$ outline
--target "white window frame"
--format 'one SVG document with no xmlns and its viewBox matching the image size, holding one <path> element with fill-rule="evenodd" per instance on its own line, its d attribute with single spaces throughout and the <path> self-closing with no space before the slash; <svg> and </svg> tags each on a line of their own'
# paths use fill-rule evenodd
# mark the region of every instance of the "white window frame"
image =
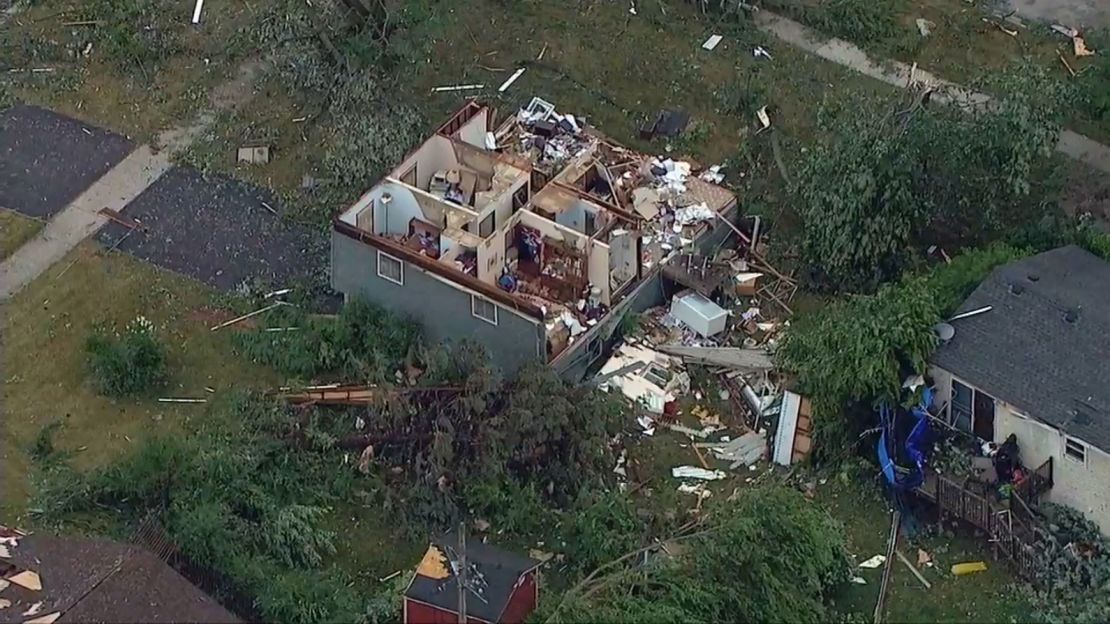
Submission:
<svg viewBox="0 0 1110 624">
<path fill-rule="evenodd" d="M 491 300 L 473 294 L 471 295 L 472 307 L 472 316 L 479 319 L 496 326 L 498 325 L 498 306 Z M 489 304 L 493 310 L 493 318 L 491 319 L 479 314 L 477 310 L 477 303 L 478 301 Z"/>
<path fill-rule="evenodd" d="M 404 286 L 404 263 L 401 259 L 381 251 L 377 251 L 377 264 L 376 271 L 378 277 L 395 284 Z M 382 272 L 383 258 L 396 262 L 399 268 L 399 275 L 400 279 L 396 279 Z"/>
<path fill-rule="evenodd" d="M 1087 445 L 1079 439 L 1064 435 L 1064 446 L 1063 453 L 1065 458 L 1071 461 L 1077 462 L 1085 465 L 1087 456 Z M 1069 451 L 1069 448 L 1077 448 L 1081 450 L 1082 457 L 1077 457 Z"/>
</svg>

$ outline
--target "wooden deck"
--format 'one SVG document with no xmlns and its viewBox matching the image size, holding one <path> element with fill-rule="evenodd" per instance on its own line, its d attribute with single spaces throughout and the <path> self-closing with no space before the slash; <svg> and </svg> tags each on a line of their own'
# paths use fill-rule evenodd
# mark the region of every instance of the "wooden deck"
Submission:
<svg viewBox="0 0 1110 624">
<path fill-rule="evenodd" d="M 1019 574 L 1028 576 L 1033 555 L 1032 541 L 1034 528 L 1039 521 L 1029 505 L 1036 506 L 1041 496 L 1053 486 L 1053 466 L 1050 458 L 1014 490 L 1007 500 L 995 500 L 994 493 L 966 481 L 962 482 L 931 472 L 927 473 L 924 483 L 914 491 L 921 497 L 935 504 L 940 518 L 955 517 L 976 527 L 984 532 L 997 553 L 1004 555 L 1013 562 Z"/>
</svg>

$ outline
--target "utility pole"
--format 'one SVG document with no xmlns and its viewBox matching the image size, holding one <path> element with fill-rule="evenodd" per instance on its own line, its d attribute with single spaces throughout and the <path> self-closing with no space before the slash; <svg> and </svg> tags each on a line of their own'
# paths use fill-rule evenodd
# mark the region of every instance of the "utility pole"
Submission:
<svg viewBox="0 0 1110 624">
<path fill-rule="evenodd" d="M 460 522 L 458 532 L 458 544 L 459 568 L 456 575 L 456 579 L 458 590 L 458 620 L 459 624 L 467 624 L 466 605 L 467 566 L 466 543 L 466 526 L 465 522 Z"/>
</svg>

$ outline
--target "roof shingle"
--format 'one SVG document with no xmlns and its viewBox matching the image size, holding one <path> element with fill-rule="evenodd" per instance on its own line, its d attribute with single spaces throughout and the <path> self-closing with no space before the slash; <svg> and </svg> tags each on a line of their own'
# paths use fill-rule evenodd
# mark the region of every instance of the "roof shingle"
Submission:
<svg viewBox="0 0 1110 624">
<path fill-rule="evenodd" d="M 952 340 L 937 349 L 930 361 L 970 384 L 1040 420 L 1104 450 L 1110 451 L 1110 264 L 1076 246 L 1066 246 L 996 268 L 960 307 L 958 313 L 992 305 L 992 311 L 952 322 L 956 332 Z"/>
</svg>

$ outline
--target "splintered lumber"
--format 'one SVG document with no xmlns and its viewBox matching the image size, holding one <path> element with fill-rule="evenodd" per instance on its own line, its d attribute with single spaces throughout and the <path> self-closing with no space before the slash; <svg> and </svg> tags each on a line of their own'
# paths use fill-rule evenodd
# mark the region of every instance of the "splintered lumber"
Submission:
<svg viewBox="0 0 1110 624">
<path fill-rule="evenodd" d="M 283 391 L 277 395 L 291 404 L 344 405 L 365 405 L 372 404 L 375 400 L 404 393 L 412 394 L 419 393 L 457 392 L 459 387 L 423 387 L 401 388 L 386 388 L 375 386 L 349 385 L 335 385 L 337 386 L 309 387 L 300 392 L 289 392 Z"/>
<path fill-rule="evenodd" d="M 931 584 L 900 550 L 895 553 L 899 559 L 927 589 L 931 589 Z"/>
<path fill-rule="evenodd" d="M 752 371 L 765 371 L 773 369 L 774 365 L 770 356 L 764 350 L 729 347 L 697 347 L 678 345 L 660 345 L 657 350 L 668 354 L 682 357 L 688 363 L 723 366 L 734 369 L 740 369 Z"/>
<path fill-rule="evenodd" d="M 888 539 L 887 552 L 885 558 L 885 564 L 878 597 L 873 616 L 873 621 L 877 624 L 881 622 L 885 613 L 885 605 L 888 587 L 893 569 L 892 561 L 897 545 L 899 533 L 901 516 L 900 511 L 895 510 L 892 515 L 891 527 Z"/>
<path fill-rule="evenodd" d="M 233 325 L 253 317 L 264 313 L 284 305 L 291 305 L 280 301 L 260 309 L 238 317 L 212 327 L 211 330 L 213 332 L 228 326 Z"/>
</svg>

